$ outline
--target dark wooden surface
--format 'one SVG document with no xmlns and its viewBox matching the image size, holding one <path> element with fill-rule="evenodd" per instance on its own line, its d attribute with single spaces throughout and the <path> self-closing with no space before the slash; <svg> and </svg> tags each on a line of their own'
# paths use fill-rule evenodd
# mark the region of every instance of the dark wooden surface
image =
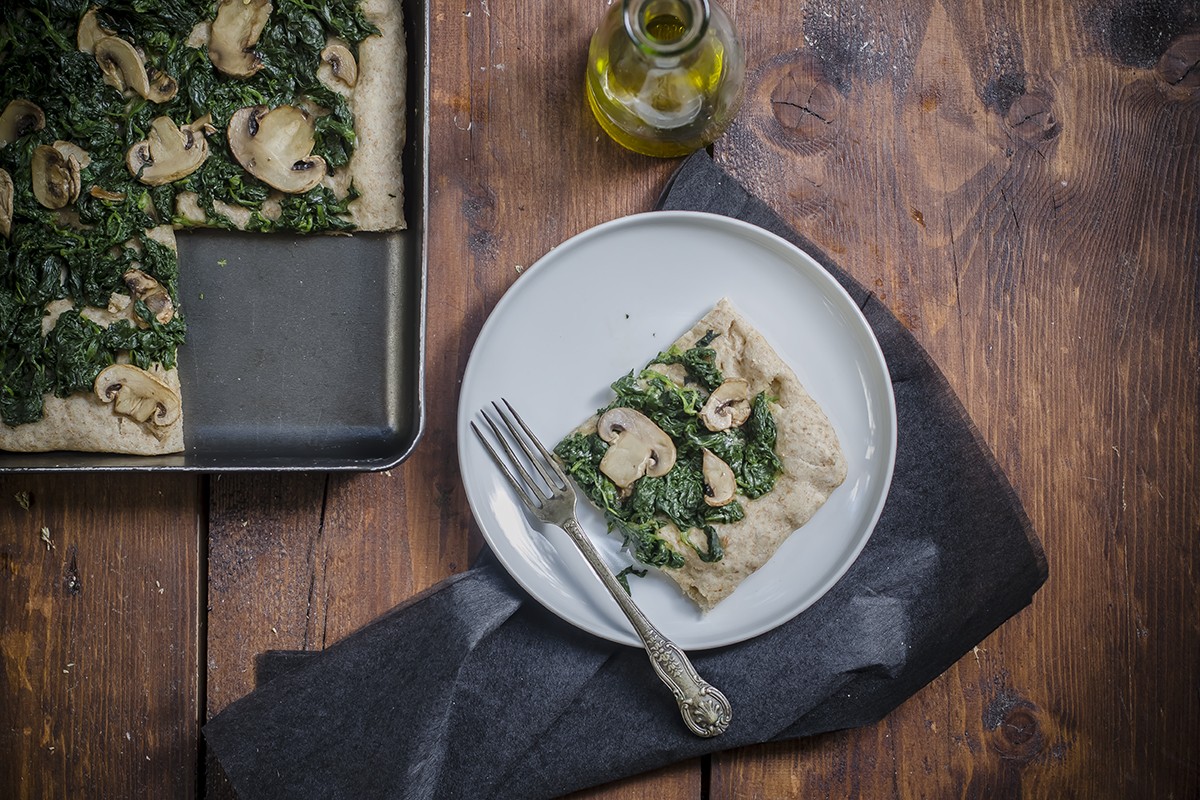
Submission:
<svg viewBox="0 0 1200 800">
<path fill-rule="evenodd" d="M 1032 605 L 878 725 L 798 742 L 745 748 L 583 793 L 588 798 L 980 797 L 1189 798 L 1200 795 L 1200 592 L 1197 588 L 1200 491 L 1200 300 L 1200 10 L 1194 2 L 746 0 L 728 3 L 747 43 L 748 101 L 734 129 L 713 148 L 716 159 L 880 297 L 932 353 L 1006 470 L 1045 544 L 1052 576 Z M 389 473 L 352 476 L 3 476 L 0 488 L 0 797 L 231 797 L 200 745 L 198 724 L 252 688 L 255 654 L 277 648 L 321 649 L 419 590 L 465 568 L 481 544 L 458 482 L 453 424 L 458 383 L 482 320 L 522 270 L 560 241 L 599 222 L 649 208 L 675 164 L 634 156 L 606 141 L 586 110 L 581 94 L 585 44 L 604 2 L 431 2 L 433 57 L 427 433 L 413 458 Z"/>
</svg>

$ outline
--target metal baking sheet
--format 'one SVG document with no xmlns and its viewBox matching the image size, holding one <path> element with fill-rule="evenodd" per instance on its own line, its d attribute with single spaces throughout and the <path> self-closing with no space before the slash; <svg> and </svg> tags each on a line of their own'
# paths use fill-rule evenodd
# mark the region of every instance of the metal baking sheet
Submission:
<svg viewBox="0 0 1200 800">
<path fill-rule="evenodd" d="M 64 452 L 33 454 L 0 452 L 0 472 L 96 470 L 213 472 L 228 471 L 362 471 L 387 469 L 404 461 L 416 445 L 424 430 L 424 365 L 429 109 L 428 8 L 424 2 L 405 2 L 408 55 L 408 121 L 404 163 L 407 230 L 398 233 L 343 236 L 301 236 L 192 230 L 178 236 L 181 262 L 180 301 L 189 325 L 188 338 L 179 355 L 185 419 L 185 452 L 172 456 L 142 457 Z"/>
</svg>

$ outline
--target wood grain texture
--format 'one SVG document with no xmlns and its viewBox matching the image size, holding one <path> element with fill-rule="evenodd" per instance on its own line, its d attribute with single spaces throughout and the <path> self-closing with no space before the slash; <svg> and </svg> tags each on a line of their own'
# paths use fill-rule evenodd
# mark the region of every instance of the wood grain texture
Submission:
<svg viewBox="0 0 1200 800">
<path fill-rule="evenodd" d="M 105 798 L 142 796 L 186 798 L 196 794 L 198 757 L 198 600 L 200 479 L 186 477 L 116 476 L 31 476 L 0 477 L 0 796 L 7 798 Z"/>
<path fill-rule="evenodd" d="M 1197 271 L 1200 266 L 1200 96 L 1195 87 L 1197 8 L 1184 3 L 824 2 L 804 4 L 758 2 L 737 17 L 753 57 L 747 108 L 717 151 L 719 161 L 881 298 L 928 349 L 950 380 L 1018 491 L 1045 543 L 1052 577 L 1031 606 L 879 725 L 803 743 L 761 746 L 714 759 L 711 797 L 858 796 L 1188 797 L 1200 791 L 1197 623 L 1198 433 Z"/>
<path fill-rule="evenodd" d="M 1200 286 L 1200 9 L 1183 0 L 728 0 L 747 47 L 747 104 L 731 132 L 713 148 L 716 159 L 886 303 L 935 357 L 1013 482 L 1047 548 L 1051 577 L 1032 605 L 879 724 L 801 741 L 748 747 L 577 794 L 578 798 L 1005 797 L 1194 797 L 1200 794 L 1200 593 L 1197 588 L 1200 518 Z M 215 764 L 205 762 L 196 724 L 253 688 L 256 655 L 266 650 L 326 648 L 400 601 L 470 564 L 481 544 L 458 478 L 454 423 L 461 375 L 486 315 L 529 265 L 563 240 L 600 222 L 649 209 L 677 163 L 632 155 L 605 139 L 581 93 L 586 42 L 606 3 L 433 2 L 426 435 L 410 460 L 390 473 L 364 475 L 6 476 L 0 480 L 0 797 L 233 797 Z M 12 499 L 21 490 L 33 495 L 29 511 Z"/>
</svg>

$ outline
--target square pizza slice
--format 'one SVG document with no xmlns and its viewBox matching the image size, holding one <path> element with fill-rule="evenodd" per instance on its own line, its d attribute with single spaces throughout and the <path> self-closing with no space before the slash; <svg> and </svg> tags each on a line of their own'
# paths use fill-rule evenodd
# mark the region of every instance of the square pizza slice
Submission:
<svg viewBox="0 0 1200 800">
<path fill-rule="evenodd" d="M 555 453 L 640 564 L 661 568 L 704 612 L 712 609 L 773 556 L 782 543 L 811 518 L 847 476 L 847 463 L 833 425 L 784 360 L 726 298 L 642 370 L 632 372 L 611 384 L 616 397 L 556 446 Z"/>
</svg>

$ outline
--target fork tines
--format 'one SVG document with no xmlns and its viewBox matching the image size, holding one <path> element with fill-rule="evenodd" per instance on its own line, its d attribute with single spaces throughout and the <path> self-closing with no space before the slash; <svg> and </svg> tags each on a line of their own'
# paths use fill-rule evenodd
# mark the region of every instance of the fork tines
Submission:
<svg viewBox="0 0 1200 800">
<path fill-rule="evenodd" d="M 505 476 L 526 505 L 534 510 L 538 509 L 552 496 L 561 494 L 570 489 L 568 481 L 552 455 L 542 444 L 508 401 L 501 397 L 504 408 L 494 401 L 492 405 L 503 426 L 503 431 L 486 409 L 481 409 L 480 413 L 489 426 L 507 457 L 503 459 L 480 429 L 471 421 L 471 427 Z M 535 480 L 526 468 L 527 463 L 541 476 L 542 482 Z M 514 450 L 509 441 L 515 442 L 525 456 L 523 460 Z M 509 468 L 509 463 L 520 474 L 520 481 Z"/>
</svg>

